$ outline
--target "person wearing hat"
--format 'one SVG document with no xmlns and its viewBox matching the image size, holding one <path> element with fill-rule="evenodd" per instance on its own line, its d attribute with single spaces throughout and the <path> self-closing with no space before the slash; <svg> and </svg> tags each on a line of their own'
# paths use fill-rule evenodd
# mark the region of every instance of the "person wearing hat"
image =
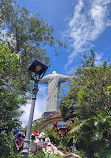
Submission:
<svg viewBox="0 0 111 158">
<path fill-rule="evenodd" d="M 41 132 L 39 136 L 43 138 L 41 139 L 45 138 L 45 133 L 43 132 Z"/>
<path fill-rule="evenodd" d="M 19 135 L 20 133 L 23 137 L 24 133 L 22 129 L 21 129 L 20 128 Z"/>
<path fill-rule="evenodd" d="M 37 134 L 36 130 L 33 130 L 35 131 L 31 133 L 34 134 L 36 140 Z"/>
</svg>

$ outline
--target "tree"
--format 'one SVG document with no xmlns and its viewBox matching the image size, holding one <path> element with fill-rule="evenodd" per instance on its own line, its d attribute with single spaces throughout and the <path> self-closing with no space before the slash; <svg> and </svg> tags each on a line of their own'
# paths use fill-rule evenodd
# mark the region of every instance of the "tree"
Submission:
<svg viewBox="0 0 111 158">
<path fill-rule="evenodd" d="M 55 128 L 46 128 L 45 132 L 48 137 L 49 137 L 51 142 L 54 144 L 56 144 L 57 147 L 60 143 L 61 138 L 60 137 L 57 133 L 58 132 L 53 129 Z"/>
<path fill-rule="evenodd" d="M 43 18 L 40 18 L 40 16 L 38 14 L 33 16 L 31 15 L 30 11 L 23 7 L 24 8 L 20 8 L 19 4 L 16 9 L 12 6 L 16 5 L 15 1 L 13 0 L 1 0 L 1 19 L 0 23 L 1 25 L 1 29 L 5 29 L 6 33 L 6 41 L 12 53 L 14 52 L 20 56 L 21 58 L 21 66 L 24 67 L 32 62 L 35 58 L 41 61 L 45 62 L 45 64 L 49 64 L 49 58 L 50 57 L 46 56 L 46 45 L 56 48 L 57 45 L 62 46 L 63 46 L 63 44 L 60 40 L 56 40 L 54 36 L 53 37 L 54 28 L 45 23 Z"/>
<path fill-rule="evenodd" d="M 7 46 L 5 45 L 1 42 L 0 45 L 0 63 L 1 67 L 0 72 L 0 156 L 4 158 L 4 157 L 8 157 L 11 153 L 12 150 L 13 152 L 13 140 L 12 136 L 11 131 L 18 126 L 18 128 L 21 124 L 20 120 L 19 122 L 19 118 L 23 112 L 19 110 L 20 106 L 24 101 L 24 99 L 22 99 L 16 89 L 15 90 L 13 86 L 12 88 L 12 82 L 15 83 L 16 81 L 16 77 L 15 79 L 11 76 L 16 76 L 16 72 L 19 68 L 20 61 L 19 57 L 15 54 L 11 54 Z M 7 81 L 7 85 L 4 81 L 3 77 L 4 75 L 5 81 Z M 8 77 L 9 77 L 10 80 L 8 80 Z M 9 76 L 7 77 L 8 74 Z M 9 83 L 11 84 L 8 84 Z"/>
<path fill-rule="evenodd" d="M 46 120 L 44 118 L 41 118 L 37 119 L 37 120 L 33 122 L 32 128 L 31 132 L 32 130 L 32 132 L 38 128 L 40 124 L 41 124 Z"/>
<path fill-rule="evenodd" d="M 91 50 L 91 56 L 87 57 L 88 56 L 84 56 L 84 59 L 82 63 L 82 68 L 78 68 L 77 67 L 74 79 L 71 84 L 72 87 L 64 101 L 64 98 L 62 104 L 70 106 L 71 104 L 74 105 L 74 114 L 76 118 L 74 124 L 72 125 L 72 129 L 69 133 L 71 139 L 74 134 L 76 141 L 76 145 L 77 149 L 81 151 L 81 152 L 84 151 L 85 155 L 84 157 L 96 158 L 105 157 L 110 157 L 111 155 L 110 149 L 111 141 L 111 128 L 110 130 L 111 124 L 111 94 L 110 96 L 111 90 L 111 67 L 107 65 L 107 64 L 106 60 L 102 65 L 96 66 L 95 63 L 95 56 L 92 49 Z"/>
<path fill-rule="evenodd" d="M 64 121 L 66 121 L 69 120 L 70 118 L 73 118 L 76 115 L 74 114 L 74 110 L 75 109 L 74 106 L 71 105 L 69 104 L 71 103 L 71 101 L 69 97 L 66 98 L 63 98 L 61 104 L 60 104 L 60 109 L 61 109 L 62 116 Z M 67 101 L 66 100 L 67 100 Z M 70 105 L 70 106 L 69 105 Z"/>
</svg>

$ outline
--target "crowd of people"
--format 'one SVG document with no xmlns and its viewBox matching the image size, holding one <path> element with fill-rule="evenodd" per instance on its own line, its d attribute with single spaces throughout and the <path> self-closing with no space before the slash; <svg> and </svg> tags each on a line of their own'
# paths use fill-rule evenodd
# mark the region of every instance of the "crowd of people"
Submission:
<svg viewBox="0 0 111 158">
<path fill-rule="evenodd" d="M 57 154 L 57 147 L 51 143 L 49 138 L 47 137 L 46 136 L 44 132 L 39 132 L 33 131 L 35 132 L 32 132 L 30 140 L 29 151 L 30 152 L 32 153 L 35 152 L 42 150 L 43 150 L 44 154 L 45 153 Z"/>
<path fill-rule="evenodd" d="M 30 153 L 34 153 L 39 151 L 41 150 L 45 153 L 55 154 L 58 155 L 59 153 L 59 151 L 58 151 L 56 146 L 52 144 L 49 138 L 47 137 L 46 136 L 44 132 L 39 132 L 39 131 L 37 132 L 35 131 L 31 133 L 29 147 L 29 151 Z M 23 146 L 25 138 L 25 133 L 26 135 L 25 130 L 24 132 L 21 128 L 20 130 L 18 129 L 14 130 L 12 132 L 14 138 L 15 144 L 14 150 L 16 154 L 17 153 L 21 152 L 21 151 L 23 148 Z"/>
<path fill-rule="evenodd" d="M 16 128 L 18 129 L 13 130 L 12 133 L 14 139 L 14 143 L 15 147 L 14 145 L 14 151 L 15 153 L 19 153 L 23 148 L 23 146 L 25 138 L 26 132 L 21 129 L 20 129 Z"/>
</svg>

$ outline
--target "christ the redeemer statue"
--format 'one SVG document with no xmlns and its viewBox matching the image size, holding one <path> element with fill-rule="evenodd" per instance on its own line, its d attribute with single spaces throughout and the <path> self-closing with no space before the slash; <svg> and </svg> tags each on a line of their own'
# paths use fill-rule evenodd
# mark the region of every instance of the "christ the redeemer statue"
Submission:
<svg viewBox="0 0 111 158">
<path fill-rule="evenodd" d="M 67 76 L 55 73 L 57 72 L 55 71 L 53 71 L 52 74 L 50 74 L 42 78 L 39 82 L 39 83 L 43 83 L 48 84 L 48 88 L 47 101 L 46 108 L 46 112 L 57 111 L 58 103 L 58 97 L 59 99 L 58 91 L 60 87 L 60 84 L 64 82 L 68 81 L 72 78 L 71 76 Z"/>
</svg>

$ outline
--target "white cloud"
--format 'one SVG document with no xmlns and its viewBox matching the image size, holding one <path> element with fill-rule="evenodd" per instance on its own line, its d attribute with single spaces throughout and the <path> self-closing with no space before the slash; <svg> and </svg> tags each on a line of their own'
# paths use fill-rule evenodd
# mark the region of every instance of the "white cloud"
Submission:
<svg viewBox="0 0 111 158">
<path fill-rule="evenodd" d="M 37 120 L 36 119 L 41 117 L 42 113 L 45 112 L 46 108 L 46 101 L 47 87 L 43 85 L 39 85 L 39 91 L 38 92 L 36 101 L 35 106 L 33 120 Z M 23 106 L 22 105 L 21 110 L 25 111 L 23 115 L 21 116 L 20 120 L 22 121 L 22 125 L 23 127 L 27 125 L 28 124 L 28 120 L 30 112 L 31 104 L 31 100 L 25 105 L 27 106 Z"/>
<path fill-rule="evenodd" d="M 103 53 L 95 53 L 95 63 L 98 67 L 98 65 L 102 65 L 103 63 Z"/>
<path fill-rule="evenodd" d="M 79 3 L 75 5 L 74 9 L 74 13 L 73 17 L 69 19 L 68 24 L 68 28 L 65 32 L 65 37 L 67 37 L 68 38 L 72 48 L 73 48 L 73 52 L 69 55 L 68 59 L 68 63 L 65 66 L 66 69 L 73 61 L 74 57 L 78 54 L 84 52 L 89 48 L 90 48 L 93 43 L 92 42 L 96 40 L 103 31 L 109 26 L 111 26 L 111 21 L 109 18 L 109 5 L 111 2 L 111 0 L 104 0 L 106 1 L 100 0 L 93 0 L 89 1 L 87 0 L 87 2 L 84 0 L 80 0 L 77 2 Z"/>
</svg>

